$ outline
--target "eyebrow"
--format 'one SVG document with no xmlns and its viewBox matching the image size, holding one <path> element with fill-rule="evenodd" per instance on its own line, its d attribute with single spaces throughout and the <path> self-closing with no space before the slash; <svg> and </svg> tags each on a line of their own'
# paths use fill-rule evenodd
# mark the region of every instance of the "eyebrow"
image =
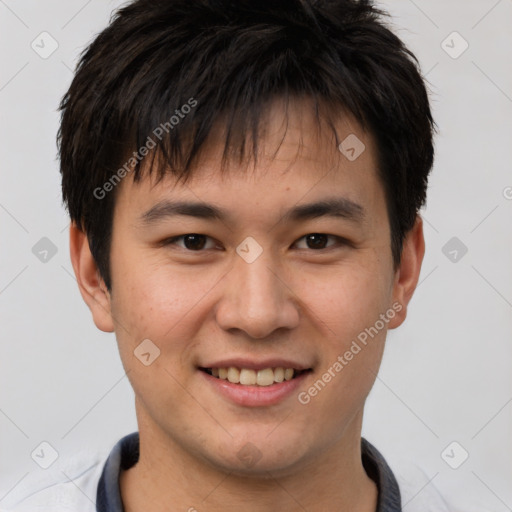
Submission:
<svg viewBox="0 0 512 512">
<path fill-rule="evenodd" d="M 285 212 L 280 221 L 287 222 L 298 222 L 326 216 L 340 218 L 355 222 L 361 222 L 365 216 L 365 211 L 363 207 L 347 198 L 333 197 L 310 203 L 297 205 Z M 200 219 L 225 221 L 231 219 L 235 216 L 231 214 L 226 209 L 203 202 L 176 201 L 162 200 L 140 216 L 140 220 L 145 227 L 175 216 L 187 216 Z"/>
</svg>

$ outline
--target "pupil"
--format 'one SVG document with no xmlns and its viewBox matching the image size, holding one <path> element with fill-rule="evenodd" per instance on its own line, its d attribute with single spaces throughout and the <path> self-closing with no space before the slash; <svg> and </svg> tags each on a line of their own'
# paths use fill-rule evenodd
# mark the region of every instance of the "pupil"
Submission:
<svg viewBox="0 0 512 512">
<path fill-rule="evenodd" d="M 307 235 L 307 242 L 309 247 L 318 249 L 319 248 L 324 248 L 327 240 L 327 235 L 315 233 L 313 234 Z"/>
<path fill-rule="evenodd" d="M 205 239 L 204 235 L 193 234 L 189 234 L 184 237 L 184 242 L 187 249 L 196 250 L 203 248 L 205 240 L 203 239 Z"/>
</svg>

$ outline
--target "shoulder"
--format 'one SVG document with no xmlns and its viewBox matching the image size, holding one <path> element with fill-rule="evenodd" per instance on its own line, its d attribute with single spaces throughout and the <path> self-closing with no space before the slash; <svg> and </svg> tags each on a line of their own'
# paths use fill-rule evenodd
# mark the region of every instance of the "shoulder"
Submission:
<svg viewBox="0 0 512 512">
<path fill-rule="evenodd" d="M 389 462 L 397 480 L 400 489 L 403 508 L 407 507 L 407 512 L 453 512 L 453 509 L 436 487 L 435 482 L 436 475 L 428 475 L 421 467 L 410 461 L 401 460 L 397 462 Z"/>
<path fill-rule="evenodd" d="M 85 451 L 81 451 L 72 458 L 68 458 L 46 470 L 40 470 L 30 473 L 3 499 L 1 512 L 95 512 L 97 487 L 108 453 Z"/>
<path fill-rule="evenodd" d="M 387 458 L 378 449 L 362 437 L 362 455 L 363 465 L 367 473 L 377 484 L 379 488 L 379 511 L 403 510 L 407 507 L 407 512 L 453 512 L 441 495 L 432 484 L 434 479 L 429 477 L 420 467 L 411 461 L 395 457 Z"/>
</svg>

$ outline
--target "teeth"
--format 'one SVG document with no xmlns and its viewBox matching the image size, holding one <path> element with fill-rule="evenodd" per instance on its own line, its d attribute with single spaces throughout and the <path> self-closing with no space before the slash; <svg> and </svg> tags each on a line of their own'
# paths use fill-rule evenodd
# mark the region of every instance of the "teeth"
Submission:
<svg viewBox="0 0 512 512">
<path fill-rule="evenodd" d="M 283 382 L 285 373 L 284 368 L 280 367 L 279 367 L 274 370 L 274 378 L 275 382 L 279 382 L 277 383 Z"/>
<path fill-rule="evenodd" d="M 239 383 L 241 375 L 239 374 L 241 373 L 238 369 L 234 367 L 230 367 L 227 372 L 227 380 L 232 383 Z"/>
<path fill-rule="evenodd" d="M 257 381 L 257 376 L 255 371 L 251 369 L 242 369 L 240 372 L 240 384 L 247 385 L 255 385 Z"/>
<path fill-rule="evenodd" d="M 235 367 L 230 367 L 228 368 L 211 368 L 210 371 L 213 376 L 223 380 L 227 380 L 231 383 L 247 385 L 269 386 L 273 384 L 291 380 L 294 376 L 296 372 L 293 368 L 286 368 L 278 367 L 273 369 L 269 368 L 262 369 L 257 371 L 252 369 L 239 369 Z"/>
<path fill-rule="evenodd" d="M 274 382 L 274 372 L 272 369 L 268 368 L 266 369 L 260 370 L 258 371 L 256 381 L 257 385 L 262 386 L 268 386 L 273 384 Z M 293 369 L 292 372 L 293 374 Z"/>
</svg>

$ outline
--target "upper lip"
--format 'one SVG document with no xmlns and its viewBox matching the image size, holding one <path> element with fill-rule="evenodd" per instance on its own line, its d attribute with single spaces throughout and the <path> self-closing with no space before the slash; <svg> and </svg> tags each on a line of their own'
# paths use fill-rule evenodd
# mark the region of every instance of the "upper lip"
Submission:
<svg viewBox="0 0 512 512">
<path fill-rule="evenodd" d="M 276 368 L 280 367 L 285 368 L 292 368 L 296 370 L 306 370 L 312 367 L 298 362 L 280 358 L 273 358 L 258 360 L 243 358 L 230 358 L 213 362 L 209 362 L 199 367 L 204 368 L 224 368 L 235 367 L 243 369 L 248 369 L 259 370 L 269 368 Z"/>
</svg>

